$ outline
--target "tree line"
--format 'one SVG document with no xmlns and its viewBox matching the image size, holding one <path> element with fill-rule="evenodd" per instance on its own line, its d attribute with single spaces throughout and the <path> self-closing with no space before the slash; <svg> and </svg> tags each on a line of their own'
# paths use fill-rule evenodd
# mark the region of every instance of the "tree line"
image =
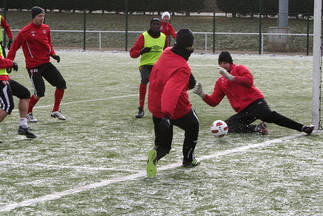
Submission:
<svg viewBox="0 0 323 216">
<path fill-rule="evenodd" d="M 7 9 L 18 9 L 16 10 L 30 9 L 34 6 L 37 5 L 47 10 L 52 10 L 57 9 L 61 11 L 65 10 L 70 11 L 81 10 L 96 11 L 98 10 L 103 11 L 107 11 L 124 12 L 127 4 L 128 11 L 131 13 L 134 12 L 154 12 L 167 11 L 187 13 L 201 11 L 205 8 L 204 4 L 205 0 L 139 0 L 75 0 L 13 0 L 7 0 Z M 4 4 L 4 0 L 0 0 L 0 5 L 3 6 Z"/>
<path fill-rule="evenodd" d="M 149 12 L 157 12 L 166 11 L 189 14 L 191 12 L 215 12 L 215 10 L 227 13 L 231 13 L 234 18 L 238 14 L 252 16 L 259 13 L 261 5 L 261 14 L 266 16 L 277 15 L 279 11 L 279 0 L 54 0 L 0 0 L 0 7 L 4 7 L 4 3 L 6 2 L 7 9 L 18 9 L 16 10 L 30 9 L 36 5 L 41 6 L 47 10 L 72 11 L 79 10 L 98 11 L 96 10 L 111 12 L 124 12 L 127 4 L 128 11 L 129 13 L 138 12 L 144 13 Z M 289 15 L 313 15 L 314 7 L 314 0 L 289 0 Z"/>
</svg>

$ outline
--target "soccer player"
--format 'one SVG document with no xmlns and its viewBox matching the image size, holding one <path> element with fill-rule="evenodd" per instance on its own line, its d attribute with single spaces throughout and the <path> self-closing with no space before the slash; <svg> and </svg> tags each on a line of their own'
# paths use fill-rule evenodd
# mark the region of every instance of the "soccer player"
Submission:
<svg viewBox="0 0 323 216">
<path fill-rule="evenodd" d="M 148 107 L 153 116 L 154 129 L 155 135 L 155 147 L 149 151 L 148 158 L 148 162 L 146 167 L 147 175 L 153 178 L 156 174 L 156 163 L 170 151 L 173 135 L 173 127 L 174 125 L 185 131 L 185 136 L 183 146 L 183 166 L 188 167 L 196 166 L 200 163 L 194 158 L 194 150 L 197 144 L 199 128 L 199 120 L 196 113 L 192 108 L 188 96 L 187 90 L 194 88 L 195 82 L 195 78 L 191 75 L 191 70 L 187 62 L 193 50 L 194 37 L 192 33 L 189 29 L 182 29 L 177 32 L 176 41 L 174 47 L 170 47 L 165 50 L 153 67 L 150 78 L 150 84 L 148 92 Z"/>
<path fill-rule="evenodd" d="M 7 79 L 9 78 L 7 82 L 9 83 L 11 90 L 11 94 L 18 97 L 19 99 L 19 103 L 18 108 L 20 116 L 19 126 L 18 130 L 18 134 L 23 135 L 24 135 L 29 138 L 36 138 L 36 135 L 32 132 L 27 123 L 27 111 L 30 97 L 30 93 L 28 89 L 19 83 L 11 79 L 10 80 L 8 73 L 10 73 L 12 69 L 11 67 L 6 69 L 7 73 L 2 72 L 0 76 L 4 76 L 6 80 Z M 8 45 L 8 49 L 10 49 L 12 42 L 12 33 L 10 27 L 3 17 L 1 16 L 0 15 L 1 21 L 1 27 L 3 27 L 9 39 Z M 6 53 L 4 47 L 1 40 L 1 45 L 0 49 L 1 57 L 2 59 L 6 57 Z M 18 70 L 18 65 L 12 67 L 17 70 Z M 2 38 L 1 32 L 2 32 L 0 27 L 0 38 Z M 13 102 L 12 104 L 12 109 L 13 107 Z M 12 64 L 15 65 L 15 63 Z M 2 60 L 5 61 L 7 60 Z"/>
<path fill-rule="evenodd" d="M 153 18 L 150 22 L 150 29 L 141 34 L 138 38 L 134 46 L 130 51 L 130 56 L 133 58 L 137 58 L 141 56 L 140 60 L 139 69 L 141 77 L 141 81 L 139 89 L 139 101 L 138 114 L 134 117 L 139 118 L 144 117 L 144 105 L 147 88 L 147 84 L 148 84 L 151 71 L 153 66 L 160 56 L 163 50 L 167 47 L 166 38 L 164 34 L 160 32 L 161 22 L 159 18 Z"/>
<path fill-rule="evenodd" d="M 169 40 L 170 34 L 175 40 L 176 38 L 176 33 L 173 27 L 170 23 L 170 21 L 169 23 L 171 17 L 170 13 L 166 11 L 167 12 L 162 13 L 161 30 L 161 32 L 165 34 L 166 36 L 166 41 L 167 39 L 166 43 L 169 44 Z"/>
<path fill-rule="evenodd" d="M 43 24 L 45 13 L 44 9 L 36 6 L 31 9 L 32 17 L 32 22 L 28 25 L 21 29 L 14 41 L 8 55 L 8 59 L 14 60 L 17 51 L 22 45 L 23 52 L 25 57 L 26 67 L 34 88 L 34 93 L 31 98 L 29 103 L 27 119 L 31 122 L 37 122 L 37 120 L 33 114 L 33 108 L 39 100 L 39 99 L 45 95 L 45 84 L 43 78 L 45 78 L 51 85 L 56 87 L 54 106 L 51 115 L 53 117 L 62 120 L 67 120 L 60 112 L 59 107 L 66 88 L 66 83 L 60 72 L 57 69 L 50 61 L 50 57 L 54 58 L 59 64 L 60 58 L 54 51 L 51 41 L 50 29 L 47 25 Z"/>
<path fill-rule="evenodd" d="M 14 81 L 12 81 L 10 85 L 9 82 L 10 78 L 9 76 L 6 69 L 11 68 L 13 68 L 16 72 L 18 69 L 18 65 L 14 62 L 8 59 L 6 59 L 2 57 L 3 53 L 1 51 L 0 60 L 0 90 L 1 88 L 0 95 L 0 101 L 1 105 L 0 114 L 0 123 L 5 119 L 8 114 L 10 115 L 14 107 L 14 102 L 12 97 L 14 90 L 16 95 L 16 96 L 20 98 L 25 97 L 28 103 L 28 95 L 25 95 L 26 91 L 25 87 Z M 36 138 L 36 136 L 32 133 L 28 127 L 28 125 L 22 125 L 22 123 L 20 127 L 19 125 L 18 133 L 24 135 L 25 135 L 29 138 Z M 26 101 L 24 99 L 20 99 L 19 106 L 21 106 L 21 102 L 22 103 Z M 29 93 L 28 89 L 27 92 Z"/>
<path fill-rule="evenodd" d="M 272 123 L 302 132 L 304 132 L 310 135 L 314 129 L 314 125 L 304 125 L 294 121 L 270 109 L 263 95 L 258 88 L 255 87 L 253 81 L 253 76 L 247 67 L 243 65 L 237 65 L 234 63 L 230 53 L 226 51 L 220 53 L 218 59 L 219 69 L 221 76 L 216 82 L 212 95 L 204 94 L 201 83 L 197 83 L 194 88 L 193 92 L 199 95 L 205 102 L 211 106 L 217 106 L 226 95 L 232 107 L 237 113 L 226 120 L 226 122 L 229 128 L 229 132 L 234 133 L 250 133 L 257 132 L 264 135 L 268 134 L 268 131 L 264 122 Z M 258 119 L 262 121 L 258 126 L 251 124 Z"/>
</svg>

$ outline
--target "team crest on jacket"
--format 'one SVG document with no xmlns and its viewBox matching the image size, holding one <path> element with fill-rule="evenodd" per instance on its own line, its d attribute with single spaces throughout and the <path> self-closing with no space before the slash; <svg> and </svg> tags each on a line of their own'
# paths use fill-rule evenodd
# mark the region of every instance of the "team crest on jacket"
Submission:
<svg viewBox="0 0 323 216">
<path fill-rule="evenodd" d="M 42 30 L 45 35 L 46 33 L 46 29 L 44 29 Z"/>
<path fill-rule="evenodd" d="M 31 36 L 35 36 L 35 31 L 34 31 L 29 32 L 33 35 Z"/>
</svg>

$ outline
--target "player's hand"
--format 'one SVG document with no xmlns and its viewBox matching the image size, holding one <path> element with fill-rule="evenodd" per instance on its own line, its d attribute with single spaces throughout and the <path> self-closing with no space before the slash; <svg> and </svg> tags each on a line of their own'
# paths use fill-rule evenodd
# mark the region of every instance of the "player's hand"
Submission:
<svg viewBox="0 0 323 216">
<path fill-rule="evenodd" d="M 54 58 L 57 62 L 58 64 L 60 61 L 60 56 L 56 55 L 53 55 L 50 57 Z"/>
<path fill-rule="evenodd" d="M 13 61 L 12 69 L 15 71 L 19 70 L 18 69 L 18 64 L 14 62 Z M 11 72 L 11 71 L 10 70 L 10 72 Z"/>
<path fill-rule="evenodd" d="M 10 39 L 7 46 L 8 50 L 10 50 L 11 46 L 13 42 L 13 41 L 14 40 Z"/>
<path fill-rule="evenodd" d="M 235 79 L 235 77 L 230 74 L 227 70 L 221 67 L 218 67 L 218 68 L 220 72 L 220 74 L 224 75 L 223 76 L 231 81 L 234 81 Z"/>
<path fill-rule="evenodd" d="M 194 88 L 193 90 L 193 94 L 194 93 L 198 95 L 203 99 L 205 98 L 205 93 L 203 91 L 201 83 L 197 83 Z"/>
<path fill-rule="evenodd" d="M 151 47 L 145 47 L 140 51 L 140 55 L 142 55 L 143 54 L 151 51 Z"/>
<path fill-rule="evenodd" d="M 162 132 L 164 132 L 170 129 L 171 125 L 170 124 L 170 117 L 166 115 L 165 115 L 159 123 L 159 127 Z"/>
</svg>

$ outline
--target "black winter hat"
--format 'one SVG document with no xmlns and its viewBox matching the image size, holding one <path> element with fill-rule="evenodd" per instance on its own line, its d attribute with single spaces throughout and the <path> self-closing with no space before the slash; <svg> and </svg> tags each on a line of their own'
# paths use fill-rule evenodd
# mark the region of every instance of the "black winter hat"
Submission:
<svg viewBox="0 0 323 216">
<path fill-rule="evenodd" d="M 150 25 L 152 25 L 152 23 L 156 21 L 161 23 L 160 19 L 158 18 L 152 18 L 150 22 Z"/>
<path fill-rule="evenodd" d="M 39 14 L 41 13 L 45 13 L 44 9 L 40 7 L 36 6 L 35 6 L 31 9 L 32 17 L 33 18 Z"/>
<path fill-rule="evenodd" d="M 176 42 L 177 46 L 184 48 L 193 46 L 194 42 L 194 36 L 191 30 L 187 29 L 181 29 L 177 32 L 176 37 Z"/>
<path fill-rule="evenodd" d="M 227 62 L 231 64 L 233 63 L 233 61 L 230 53 L 226 51 L 222 51 L 219 55 L 218 60 L 219 65 L 221 61 L 222 62 Z"/>
</svg>

